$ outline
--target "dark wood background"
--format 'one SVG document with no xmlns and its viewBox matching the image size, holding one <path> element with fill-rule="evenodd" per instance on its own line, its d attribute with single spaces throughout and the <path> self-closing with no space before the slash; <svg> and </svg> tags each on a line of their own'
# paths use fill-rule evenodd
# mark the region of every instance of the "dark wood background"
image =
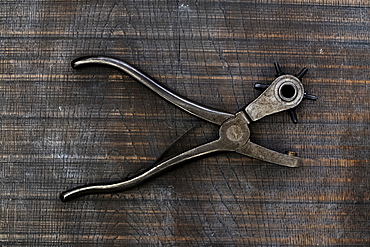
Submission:
<svg viewBox="0 0 370 247">
<path fill-rule="evenodd" d="M 0 14 L 0 143 L 0 246 L 129 246 L 133 245 L 154 246 L 370 246 L 370 101 L 369 97 L 370 55 L 370 8 L 368 0 L 258 0 L 250 1 L 88 0 L 84 1 L 28 0 L 21 1 L 5 0 L 1 2 Z M 269 83 L 274 77 L 273 62 L 278 61 L 286 72 L 295 73 L 305 66 L 310 69 L 303 82 L 308 92 L 319 96 L 318 102 L 304 101 L 297 109 L 299 123 L 294 125 L 286 113 L 275 114 L 251 125 L 252 141 L 278 151 L 294 150 L 303 158 L 316 160 L 295 169 L 281 167 L 231 153 L 220 154 L 186 164 L 147 183 L 124 193 L 89 196 L 64 204 L 57 197 L 62 190 L 88 183 L 121 179 L 148 166 L 178 137 L 191 128 L 195 130 L 190 136 L 191 141 L 212 139 L 214 129 L 163 100 L 127 76 L 112 68 L 96 67 L 73 70 L 70 65 L 72 59 L 87 55 L 104 55 L 117 57 L 140 68 L 169 88 L 188 98 L 212 107 L 233 113 L 245 106 L 259 94 L 253 87 L 254 83 Z"/>
</svg>

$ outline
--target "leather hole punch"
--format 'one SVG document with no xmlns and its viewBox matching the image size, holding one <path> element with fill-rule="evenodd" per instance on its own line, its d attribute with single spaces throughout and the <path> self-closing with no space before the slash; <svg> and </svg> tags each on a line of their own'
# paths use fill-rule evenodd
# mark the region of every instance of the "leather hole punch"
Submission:
<svg viewBox="0 0 370 247">
<path fill-rule="evenodd" d="M 93 56 L 75 59 L 72 63 L 72 68 L 78 68 L 87 65 L 93 64 L 106 65 L 112 66 L 126 73 L 150 89 L 164 99 L 185 111 L 197 117 L 214 124 L 220 126 L 218 139 L 191 149 L 166 159 L 160 161 L 156 161 L 151 167 L 123 181 L 107 184 L 92 184 L 79 187 L 60 193 L 60 199 L 64 202 L 87 195 L 102 193 L 112 193 L 121 192 L 136 186 L 150 179 L 167 170 L 192 159 L 217 152 L 235 152 L 253 158 L 267 162 L 288 167 L 298 167 L 302 160 L 292 152 L 285 154 L 277 152 L 261 146 L 250 141 L 250 131 L 248 126 L 251 122 L 256 121 L 266 116 L 286 110 L 290 113 L 293 122 L 297 123 L 297 118 L 294 110 L 301 102 L 305 98 L 314 100 L 318 97 L 305 93 L 301 80 L 308 70 L 304 68 L 296 75 L 287 74 L 283 73 L 278 63 L 274 63 L 277 74 L 277 78 L 269 85 L 261 84 L 255 84 L 255 88 L 264 91 L 259 96 L 242 110 L 234 114 L 221 111 L 204 106 L 184 98 L 164 87 L 151 78 L 129 64 L 114 58 L 102 56 Z"/>
</svg>

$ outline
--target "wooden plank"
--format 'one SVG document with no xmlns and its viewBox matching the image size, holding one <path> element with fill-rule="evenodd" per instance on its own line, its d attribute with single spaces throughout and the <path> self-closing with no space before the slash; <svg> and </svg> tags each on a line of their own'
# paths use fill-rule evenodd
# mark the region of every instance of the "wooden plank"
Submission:
<svg viewBox="0 0 370 247">
<path fill-rule="evenodd" d="M 369 122 L 370 118 L 368 78 L 370 73 L 369 46 L 369 5 L 367 0 L 213 1 L 111 1 L 4 0 L 1 7 L 0 114 L 1 165 L 0 170 L 0 246 L 128 246 L 132 245 L 157 246 L 370 246 Z M 97 67 L 74 70 L 70 68 L 71 60 L 84 55 L 104 55 L 117 57 L 137 66 L 172 90 L 202 104 L 234 113 L 252 101 L 260 93 L 253 89 L 254 83 L 269 83 L 274 77 L 273 62 L 278 61 L 286 72 L 297 73 L 304 65 L 310 69 L 303 82 L 308 92 L 319 96 L 318 102 L 305 101 L 297 109 L 299 124 L 293 125 L 286 113 L 269 116 L 251 125 L 252 139 L 257 143 L 278 151 L 294 150 L 303 158 L 317 160 L 295 169 L 280 167 L 230 153 L 216 155 L 189 163 L 139 187 L 123 193 L 89 196 L 64 204 L 58 200 L 58 194 L 65 189 L 92 182 L 118 180 L 148 166 L 178 137 L 191 128 L 197 128 L 189 136 L 190 140 L 209 140 L 215 136 L 213 128 L 201 129 L 201 122 L 164 101 L 127 76 L 111 68 Z"/>
</svg>

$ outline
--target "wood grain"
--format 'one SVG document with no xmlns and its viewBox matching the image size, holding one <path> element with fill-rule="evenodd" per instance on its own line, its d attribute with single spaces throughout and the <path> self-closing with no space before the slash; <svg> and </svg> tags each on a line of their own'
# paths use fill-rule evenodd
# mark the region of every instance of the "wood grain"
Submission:
<svg viewBox="0 0 370 247">
<path fill-rule="evenodd" d="M 3 0 L 0 9 L 0 117 L 0 164 L 0 246 L 191 246 L 370 246 L 370 129 L 369 79 L 370 7 L 368 0 L 319 0 L 193 1 L 135 0 L 121 1 Z M 123 193 L 89 196 L 64 204 L 58 200 L 58 194 L 65 189 L 92 182 L 118 180 L 148 166 L 178 137 L 191 128 L 197 129 L 188 137 L 195 142 L 213 137 L 214 128 L 201 129 L 201 121 L 167 103 L 125 75 L 111 68 L 99 67 L 71 70 L 71 59 L 86 55 L 104 55 L 117 57 L 140 68 L 172 90 L 197 102 L 233 113 L 250 103 L 260 93 L 253 89 L 254 83 L 269 83 L 274 77 L 273 62 L 278 61 L 286 72 L 297 73 L 304 65 L 310 69 L 303 82 L 308 92 L 319 96 L 318 102 L 304 101 L 297 110 L 299 124 L 292 124 L 287 114 L 282 113 L 267 117 L 251 125 L 252 138 L 254 142 L 278 151 L 293 150 L 306 160 L 304 166 L 294 169 L 285 168 L 229 153 L 216 155 L 189 163 L 139 187 Z"/>
</svg>

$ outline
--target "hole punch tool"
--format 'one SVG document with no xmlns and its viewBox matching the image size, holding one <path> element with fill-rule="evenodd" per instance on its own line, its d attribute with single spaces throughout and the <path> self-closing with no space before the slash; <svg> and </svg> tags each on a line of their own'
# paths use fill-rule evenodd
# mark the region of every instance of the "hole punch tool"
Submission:
<svg viewBox="0 0 370 247">
<path fill-rule="evenodd" d="M 277 78 L 269 85 L 259 84 L 255 84 L 255 88 L 263 91 L 257 98 L 240 111 L 235 114 L 228 113 L 210 108 L 188 100 L 167 89 L 139 70 L 128 64 L 117 59 L 103 56 L 93 56 L 75 59 L 72 63 L 72 68 L 79 68 L 85 65 L 95 64 L 112 66 L 126 73 L 144 85 L 163 98 L 176 106 L 193 115 L 209 122 L 220 126 L 218 139 L 191 149 L 166 159 L 160 161 L 156 161 L 151 167 L 123 181 L 107 184 L 92 184 L 79 187 L 60 193 L 60 199 L 64 202 L 87 195 L 102 193 L 112 193 L 121 192 L 136 186 L 156 176 L 161 173 L 186 161 L 212 153 L 225 151 L 234 152 L 250 157 L 274 164 L 290 167 L 298 167 L 302 160 L 293 152 L 289 152 L 285 154 L 277 152 L 261 146 L 250 141 L 250 131 L 248 126 L 251 122 L 256 121 L 266 116 L 283 111 L 289 111 L 293 122 L 297 123 L 297 117 L 294 109 L 300 104 L 303 99 L 317 100 L 316 96 L 311 95 L 304 93 L 304 88 L 301 82 L 302 78 L 307 72 L 307 68 L 302 69 L 297 75 L 287 74 L 283 73 L 278 63 L 274 63 L 277 74 Z"/>
</svg>

